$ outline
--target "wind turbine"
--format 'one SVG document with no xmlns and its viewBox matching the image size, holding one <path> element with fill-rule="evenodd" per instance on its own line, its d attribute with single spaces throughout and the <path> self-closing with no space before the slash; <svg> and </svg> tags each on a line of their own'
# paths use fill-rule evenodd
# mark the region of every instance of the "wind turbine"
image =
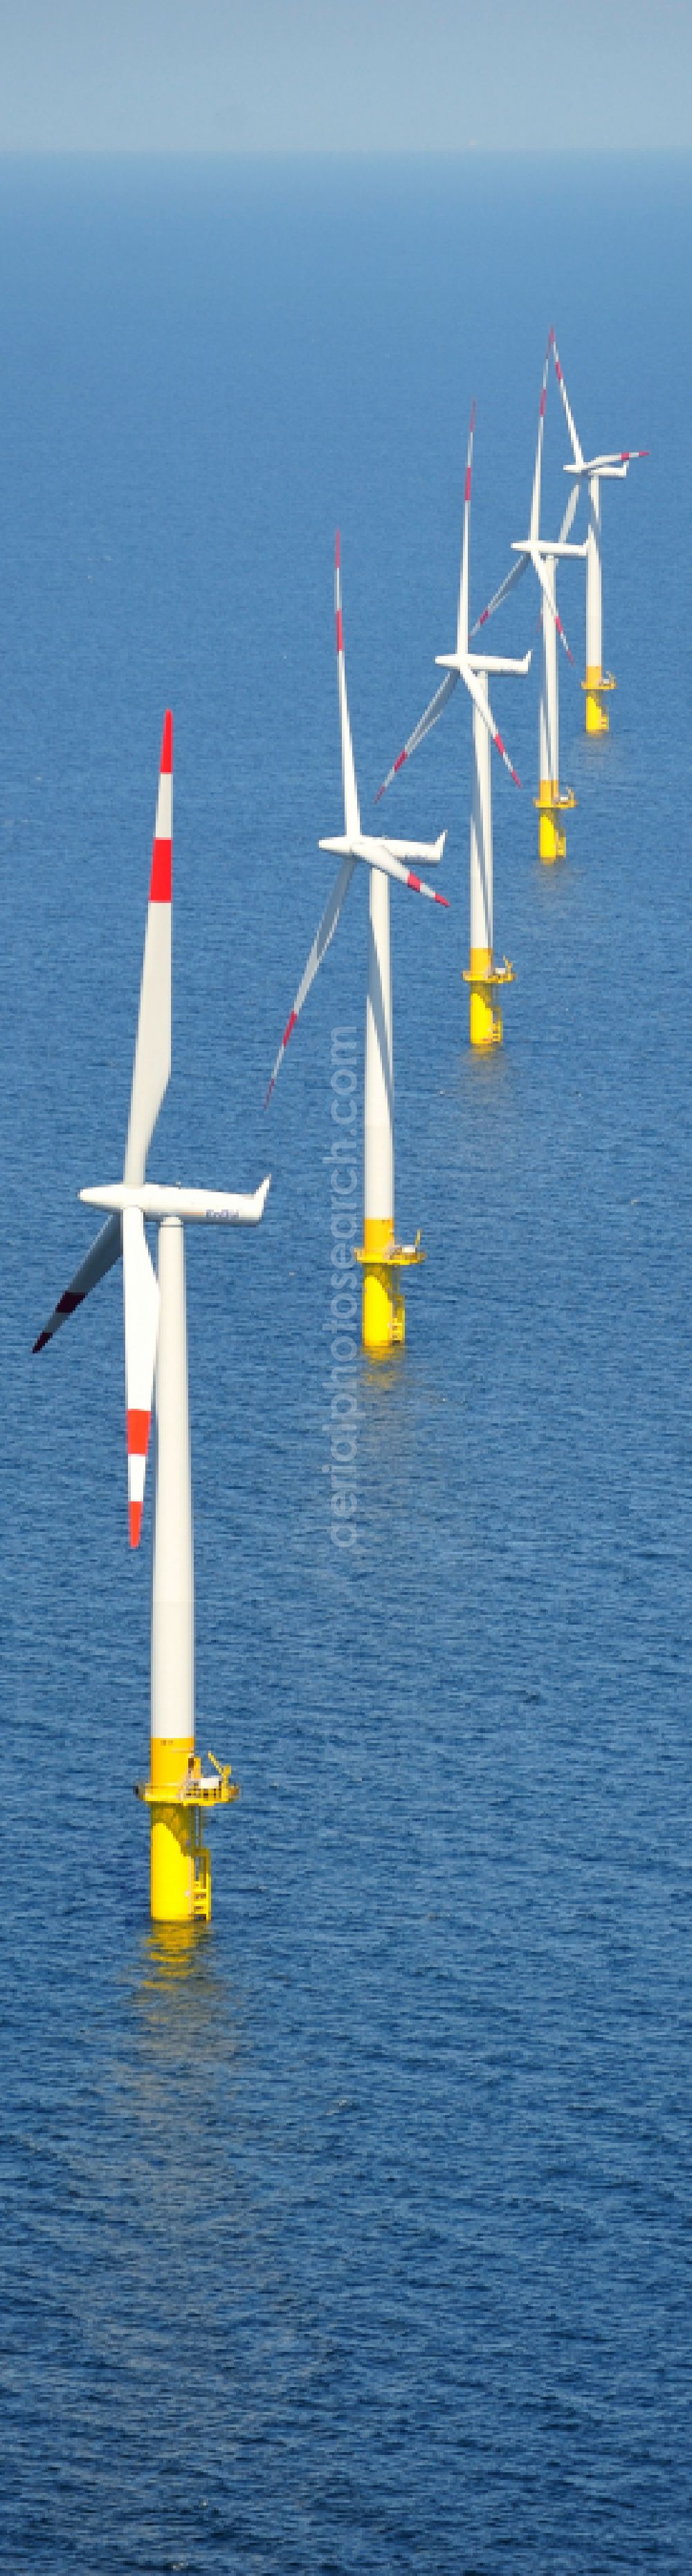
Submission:
<svg viewBox="0 0 692 2576">
<path fill-rule="evenodd" d="M 586 698 L 586 733 L 599 734 L 609 730 L 609 715 L 603 699 L 617 685 L 613 676 L 602 668 L 602 598 L 600 485 L 603 480 L 625 479 L 630 463 L 648 455 L 648 450 L 612 452 L 585 460 L 571 411 L 555 339 L 552 333 L 554 361 L 573 453 L 573 463 L 566 465 L 564 471 L 576 478 L 577 489 L 586 482 L 588 486 L 588 514 L 586 600 L 586 675 L 582 684 Z"/>
<path fill-rule="evenodd" d="M 489 706 L 488 675 L 526 675 L 530 661 L 530 652 L 521 660 L 471 654 L 469 647 L 469 542 L 472 460 L 475 419 L 475 402 L 471 413 L 465 481 L 463 534 L 456 653 L 435 657 L 447 675 L 380 787 L 377 802 L 398 772 L 436 722 L 461 677 L 471 698 L 473 709 L 473 775 L 470 843 L 470 965 L 462 974 L 470 986 L 470 1037 L 472 1046 L 485 1049 L 502 1042 L 502 1015 L 496 1001 L 497 989 L 513 980 L 513 969 L 506 957 L 501 968 L 493 963 L 493 848 L 490 747 L 493 743 L 515 783 L 520 784 Z"/>
<path fill-rule="evenodd" d="M 155 1373 L 156 1377 L 156 1447 L 151 1644 L 151 1774 L 138 1791 L 151 1810 L 151 1919 L 172 1922 L 210 1918 L 211 1862 L 201 1839 L 202 1811 L 238 1797 L 230 1772 L 210 1755 L 211 1771 L 204 1773 L 195 1751 L 193 1546 L 183 1225 L 187 1222 L 258 1224 L 268 1195 L 269 1176 L 254 1195 L 232 1195 L 146 1183 L 146 1161 L 171 1072 L 172 717 L 167 711 L 164 724 L 136 1045 L 122 1183 L 79 1191 L 86 1205 L 106 1211 L 106 1222 L 34 1344 L 40 1352 L 122 1254 L 123 1264 L 129 1531 L 131 1547 L 139 1545 Z M 158 1225 L 158 1276 L 154 1270 L 144 1233 L 147 1217 Z"/>
<path fill-rule="evenodd" d="M 561 792 L 559 777 L 559 696 L 557 638 L 572 662 L 573 658 L 556 604 L 557 563 L 564 558 L 584 558 L 588 546 L 567 542 L 579 499 L 579 484 L 574 485 L 556 542 L 540 537 L 541 471 L 548 375 L 553 336 L 551 331 L 546 352 L 540 400 L 538 430 L 528 537 L 511 545 L 517 561 L 472 629 L 473 635 L 483 627 L 529 566 L 535 571 L 541 591 L 542 664 L 539 709 L 539 795 L 535 801 L 539 815 L 539 856 L 549 863 L 566 854 L 566 834 L 561 817 L 577 803 L 572 791 Z"/>
<path fill-rule="evenodd" d="M 357 862 L 363 862 L 369 870 L 369 935 L 365 1062 L 364 1192 L 364 1242 L 355 1255 L 363 1269 L 362 1338 L 365 1349 L 378 1354 L 405 1340 L 405 1306 L 398 1282 L 401 1271 L 424 1260 L 418 1235 L 413 1246 L 396 1242 L 394 1218 L 394 1097 L 389 890 L 390 878 L 445 907 L 448 900 L 420 879 L 408 863 L 414 859 L 433 864 L 442 857 L 445 833 L 433 844 L 382 839 L 362 832 L 347 701 L 341 600 L 340 543 L 337 531 L 335 554 L 335 621 L 345 827 L 343 835 L 321 839 L 318 847 L 339 857 L 340 867 L 305 967 L 268 1086 L 265 1108 L 298 1017 L 333 935 Z"/>
</svg>

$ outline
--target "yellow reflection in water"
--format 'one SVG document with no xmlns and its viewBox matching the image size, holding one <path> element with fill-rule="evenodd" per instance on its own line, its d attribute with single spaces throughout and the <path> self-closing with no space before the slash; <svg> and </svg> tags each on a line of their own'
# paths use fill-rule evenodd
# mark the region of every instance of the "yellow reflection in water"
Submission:
<svg viewBox="0 0 692 2576">
<path fill-rule="evenodd" d="M 201 1962 L 200 1953 L 208 1944 L 208 1926 L 202 1922 L 153 1925 L 146 1939 L 145 1951 L 149 1973 L 144 1969 L 143 1986 L 152 1985 L 159 1988 L 175 1984 L 199 1974 Z"/>
</svg>

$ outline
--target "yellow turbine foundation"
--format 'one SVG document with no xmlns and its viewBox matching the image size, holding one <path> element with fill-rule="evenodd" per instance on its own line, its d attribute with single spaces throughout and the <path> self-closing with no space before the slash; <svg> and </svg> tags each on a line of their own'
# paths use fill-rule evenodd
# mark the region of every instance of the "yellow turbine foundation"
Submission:
<svg viewBox="0 0 692 2576">
<path fill-rule="evenodd" d="M 193 1920 L 194 1868 L 191 1828 L 194 1824 L 194 1813 L 178 1803 L 167 1804 L 162 1796 L 161 1803 L 151 1804 L 151 1917 L 153 1921 L 179 1922 Z M 151 1739 L 151 1791 L 178 1790 L 194 1751 L 194 1739 Z"/>
<path fill-rule="evenodd" d="M 549 864 L 566 855 L 566 832 L 560 821 L 560 816 L 576 806 L 576 798 L 571 790 L 561 794 L 558 781 L 540 780 L 539 795 L 534 801 L 539 814 L 539 856 L 542 861 Z"/>
<path fill-rule="evenodd" d="M 502 1013 L 495 998 L 497 988 L 514 980 L 514 970 L 506 958 L 501 969 L 493 967 L 492 950 L 486 947 L 477 948 L 471 947 L 469 968 L 463 971 L 463 979 L 470 985 L 470 1041 L 472 1046 L 485 1051 L 503 1043 L 503 1026 Z"/>
<path fill-rule="evenodd" d="M 364 1271 L 362 1299 L 362 1346 L 369 1353 L 381 1355 L 405 1342 L 405 1301 L 396 1277 L 403 1267 L 419 1265 L 425 1258 L 418 1236 L 413 1246 L 407 1247 L 395 1244 L 393 1220 L 366 1219 L 364 1223 L 364 1243 L 354 1254 Z"/>
<path fill-rule="evenodd" d="M 581 687 L 586 695 L 585 723 L 587 733 L 594 735 L 602 734 L 609 729 L 609 715 L 607 709 L 603 704 L 603 696 L 615 689 L 616 683 L 612 675 L 603 672 L 600 666 L 587 666 L 586 675 Z"/>
<path fill-rule="evenodd" d="M 199 1758 L 194 1755 L 194 1738 L 151 1738 L 151 1779 L 137 1788 L 137 1794 L 151 1809 L 151 1920 L 171 1924 L 211 1919 L 211 1856 L 202 1839 L 202 1809 L 236 1800 L 240 1789 L 231 1779 L 230 1767 L 214 1764 L 214 1778 L 203 1777 Z"/>
</svg>

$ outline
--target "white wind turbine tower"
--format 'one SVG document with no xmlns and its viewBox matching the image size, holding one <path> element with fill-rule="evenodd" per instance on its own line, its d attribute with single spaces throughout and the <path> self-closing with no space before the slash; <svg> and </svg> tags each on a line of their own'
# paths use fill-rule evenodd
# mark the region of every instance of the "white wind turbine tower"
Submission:
<svg viewBox="0 0 692 2576">
<path fill-rule="evenodd" d="M 319 847 L 339 857 L 339 870 L 308 958 L 267 1089 L 266 1105 L 299 1014 L 331 940 L 357 863 L 365 863 L 369 873 L 369 948 L 365 1064 L 364 1185 L 364 1242 L 356 1255 L 363 1269 L 362 1337 L 365 1348 L 378 1354 L 405 1339 L 405 1309 L 398 1281 L 401 1270 L 423 1259 L 418 1236 L 413 1246 L 396 1243 L 394 1221 L 394 1095 L 389 895 L 390 878 L 446 907 L 446 900 L 412 871 L 409 861 L 438 862 L 442 855 L 445 833 L 433 844 L 379 838 L 362 832 L 346 691 L 340 573 L 340 544 L 337 532 L 335 555 L 335 619 L 345 828 L 342 836 L 320 840 Z"/>
<path fill-rule="evenodd" d="M 171 1022 L 172 718 L 168 711 L 164 726 L 134 1066 L 122 1183 L 80 1191 L 84 1203 L 107 1212 L 106 1222 L 33 1347 L 39 1352 L 122 1254 L 130 1544 L 139 1544 L 154 1383 L 156 1374 L 156 1455 L 151 1642 L 151 1777 L 139 1791 L 151 1808 L 151 1911 L 153 1920 L 176 1922 L 210 1917 L 211 1883 L 209 1856 L 201 1840 L 201 1810 L 231 1801 L 238 1794 L 228 1767 L 217 1764 L 205 1775 L 195 1749 L 193 1545 L 183 1224 L 187 1222 L 259 1223 L 269 1188 L 268 1176 L 254 1195 L 232 1195 L 146 1183 L 147 1154 L 171 1074 Z M 154 1270 L 144 1233 L 147 1217 L 158 1225 L 158 1277 Z"/>
<path fill-rule="evenodd" d="M 608 730 L 609 719 L 604 697 L 616 687 L 613 675 L 603 671 L 601 531 L 600 485 L 603 480 L 625 479 L 630 463 L 648 455 L 648 450 L 612 452 L 585 460 L 572 414 L 555 340 L 552 334 L 555 367 L 567 423 L 574 461 L 563 469 L 575 477 L 577 490 L 585 483 L 588 487 L 588 513 L 586 603 L 586 675 L 582 684 L 586 699 L 586 731 L 598 735 Z"/>
<path fill-rule="evenodd" d="M 463 534 L 456 653 L 435 658 L 448 674 L 378 790 L 378 799 L 436 722 L 461 677 L 473 706 L 473 775 L 470 844 L 470 964 L 463 977 L 470 984 L 470 1039 L 473 1046 L 486 1049 L 502 1041 L 502 1016 L 496 1000 L 497 988 L 513 980 L 513 969 L 506 958 L 499 969 L 493 962 L 493 845 L 490 748 L 493 743 L 515 783 L 520 784 L 489 706 L 488 675 L 525 675 L 530 665 L 530 651 L 521 661 L 471 653 L 469 645 L 469 542 L 472 460 L 475 419 L 475 402 L 471 413 L 465 482 Z"/>
<path fill-rule="evenodd" d="M 511 545 L 518 559 L 472 629 L 473 634 L 481 630 L 530 565 L 536 573 L 541 592 L 542 667 L 539 707 L 539 794 L 536 802 L 539 814 L 539 856 L 548 863 L 566 854 L 566 835 L 561 817 L 577 803 L 572 791 L 561 792 L 559 772 L 559 692 L 557 642 L 558 635 L 570 662 L 573 658 L 556 605 L 557 564 L 564 558 L 582 559 L 587 553 L 586 543 L 572 544 L 567 541 L 579 499 L 578 483 L 570 496 L 557 540 L 546 540 L 540 533 L 542 451 L 549 365 L 553 339 L 551 330 L 544 365 L 528 537 Z"/>
</svg>

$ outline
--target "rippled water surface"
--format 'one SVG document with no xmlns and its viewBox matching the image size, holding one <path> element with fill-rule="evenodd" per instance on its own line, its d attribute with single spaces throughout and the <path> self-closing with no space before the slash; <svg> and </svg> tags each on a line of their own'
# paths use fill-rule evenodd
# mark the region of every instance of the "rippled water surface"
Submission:
<svg viewBox="0 0 692 2576">
<path fill-rule="evenodd" d="M 2 1187 L 5 1243 L 2 2510 L 8 2568 L 232 2576 L 604 2576 L 689 2569 L 689 164 L 4 166 L 0 171 L 0 859 L 4 901 Z M 477 398 L 471 603 L 477 613 L 524 532 L 545 337 L 553 321 L 586 450 L 648 446 L 650 458 L 604 495 L 605 660 L 617 672 L 611 735 L 587 744 L 581 572 L 560 581 L 576 670 L 561 669 L 564 781 L 577 791 L 566 865 L 540 870 L 534 792 L 537 680 L 496 683 L 522 797 L 495 762 L 496 945 L 516 966 L 501 1055 L 472 1060 L 460 969 L 468 957 L 469 716 L 458 698 L 390 797 L 389 828 L 430 836 L 447 824 L 447 915 L 393 892 L 398 1223 L 429 1255 L 408 1288 L 406 1353 L 380 1370 L 358 1361 L 358 1544 L 350 1557 L 330 1542 L 330 1089 L 332 1028 L 351 1026 L 362 1092 L 365 886 L 356 884 L 265 1118 L 260 1106 L 333 863 L 317 850 L 341 824 L 331 545 L 338 518 L 353 732 L 364 810 L 453 645 L 466 415 Z M 91 1237 L 79 1187 L 122 1170 L 162 708 L 175 709 L 174 1076 L 151 1157 L 153 1177 L 253 1187 L 272 1168 L 261 1232 L 188 1236 L 200 1743 L 229 1756 L 242 1804 L 213 1827 L 214 1916 L 191 1940 L 148 1927 L 147 1833 L 131 1784 L 147 1765 L 150 1512 L 140 1556 L 126 1548 L 121 1307 L 116 1273 L 39 1362 L 30 1343 Z M 563 506 L 565 445 L 553 385 L 547 419 L 546 514 Z M 534 641 L 535 598 L 519 589 L 496 632 L 498 652 Z"/>
</svg>

